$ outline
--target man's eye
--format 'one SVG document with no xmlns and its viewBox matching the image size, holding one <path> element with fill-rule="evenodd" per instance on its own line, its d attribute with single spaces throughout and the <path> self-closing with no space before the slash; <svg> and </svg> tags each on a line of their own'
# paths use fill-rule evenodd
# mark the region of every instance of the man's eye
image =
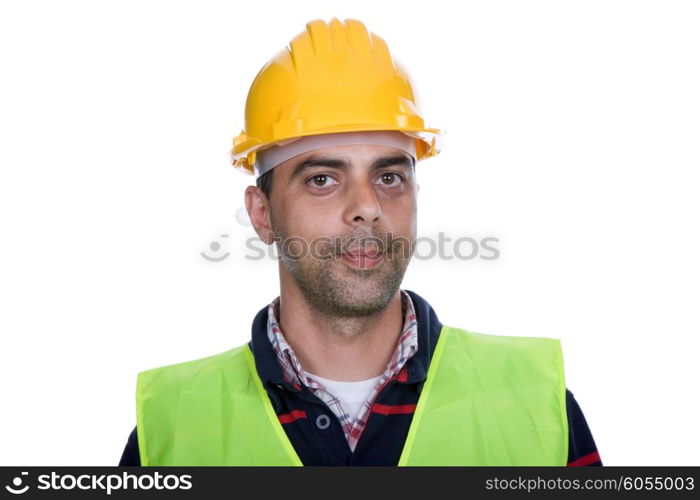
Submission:
<svg viewBox="0 0 700 500">
<path fill-rule="evenodd" d="M 403 181 L 403 177 L 399 174 L 394 172 L 388 172 L 381 174 L 379 180 L 382 185 L 388 187 L 394 187 L 399 185 Z"/>
<path fill-rule="evenodd" d="M 325 174 L 318 174 L 311 177 L 307 182 L 311 182 L 313 186 L 322 188 L 324 187 L 328 187 L 332 185 L 333 178 Z"/>
</svg>

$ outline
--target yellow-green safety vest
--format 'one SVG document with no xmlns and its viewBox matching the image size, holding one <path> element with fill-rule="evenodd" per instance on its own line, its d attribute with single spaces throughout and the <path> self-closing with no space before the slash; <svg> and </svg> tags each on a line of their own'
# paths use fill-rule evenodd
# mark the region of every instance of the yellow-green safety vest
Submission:
<svg viewBox="0 0 700 500">
<path fill-rule="evenodd" d="M 398 466 L 565 466 L 568 452 L 568 431 L 563 364 L 559 339 L 531 337 L 494 336 L 443 326 L 436 346 L 399 461 Z M 141 466 L 299 466 L 303 464 L 281 425 L 258 375 L 250 347 L 246 344 L 214 356 L 144 371 L 137 375 L 137 429 Z"/>
</svg>

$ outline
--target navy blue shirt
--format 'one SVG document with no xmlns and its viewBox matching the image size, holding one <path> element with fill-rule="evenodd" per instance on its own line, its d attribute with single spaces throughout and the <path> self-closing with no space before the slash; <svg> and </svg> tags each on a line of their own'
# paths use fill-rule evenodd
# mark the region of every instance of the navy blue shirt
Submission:
<svg viewBox="0 0 700 500">
<path fill-rule="evenodd" d="M 327 465 L 392 466 L 398 463 L 413 415 L 442 326 L 434 311 L 427 301 L 414 292 L 406 290 L 413 301 L 418 331 L 418 350 L 406 363 L 403 369 L 388 381 L 376 398 L 365 429 L 354 451 L 350 450 L 340 422 L 326 404 L 304 386 L 296 386 L 286 381 L 267 334 L 267 305 L 259 311 L 253 321 L 250 347 L 253 353 L 258 374 L 287 435 L 303 464 L 315 466 Z M 569 433 L 568 465 L 602 465 L 592 436 L 581 410 L 572 393 L 567 388 L 566 399 Z M 136 427 L 129 436 L 119 466 L 140 466 Z"/>
</svg>

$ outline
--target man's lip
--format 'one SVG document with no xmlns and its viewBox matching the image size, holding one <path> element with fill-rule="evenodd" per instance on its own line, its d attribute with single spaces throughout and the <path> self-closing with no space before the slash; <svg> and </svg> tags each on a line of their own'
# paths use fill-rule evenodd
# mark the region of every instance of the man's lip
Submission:
<svg viewBox="0 0 700 500">
<path fill-rule="evenodd" d="M 381 265 L 384 260 L 384 253 L 374 252 L 356 251 L 356 253 L 344 252 L 340 254 L 343 261 L 348 265 L 355 268 L 367 270 L 373 269 Z"/>
<path fill-rule="evenodd" d="M 357 258 L 358 257 L 375 258 L 379 258 L 383 256 L 383 252 L 376 251 L 372 251 L 350 250 L 352 251 L 341 252 L 341 254 L 345 254 L 351 257 Z"/>
</svg>

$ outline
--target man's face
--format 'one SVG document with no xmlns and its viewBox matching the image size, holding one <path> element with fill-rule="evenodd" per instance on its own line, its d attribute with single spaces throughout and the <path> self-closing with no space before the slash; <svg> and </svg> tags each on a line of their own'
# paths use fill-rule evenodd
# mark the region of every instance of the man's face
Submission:
<svg viewBox="0 0 700 500">
<path fill-rule="evenodd" d="M 363 145 L 342 145 L 311 151 L 290 159 L 275 168 L 269 202 L 270 224 L 283 264 L 280 268 L 282 284 L 291 278 L 311 304 L 324 313 L 339 316 L 365 316 L 384 309 L 398 290 L 409 262 L 416 236 L 417 187 L 412 157 L 401 150 L 385 146 Z"/>
</svg>

